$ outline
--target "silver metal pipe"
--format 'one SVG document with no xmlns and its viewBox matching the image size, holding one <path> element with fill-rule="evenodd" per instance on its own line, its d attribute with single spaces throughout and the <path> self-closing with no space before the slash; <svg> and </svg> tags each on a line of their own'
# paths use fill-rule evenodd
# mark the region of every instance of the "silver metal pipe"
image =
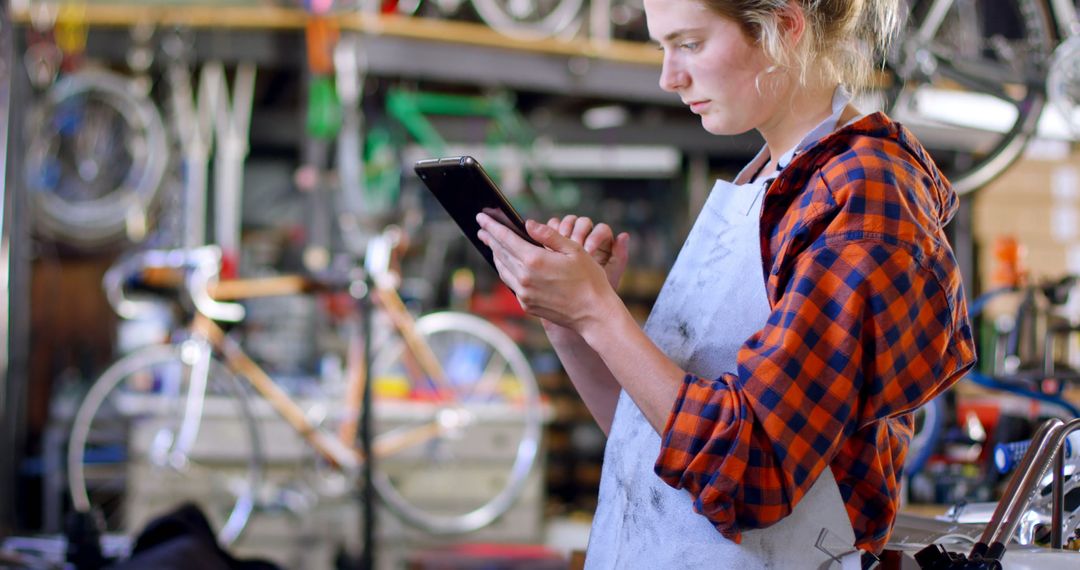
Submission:
<svg viewBox="0 0 1080 570">
<path fill-rule="evenodd" d="M 1020 516 L 1030 501 L 1039 481 L 1049 462 L 1045 450 L 1049 448 L 1052 434 L 1065 423 L 1061 419 L 1054 418 L 1042 424 L 1032 439 L 1027 451 L 1021 461 L 1014 476 L 1010 480 L 1002 499 L 978 542 L 985 546 L 1000 542 L 1005 543 L 1014 531 L 1020 520 Z"/>
<path fill-rule="evenodd" d="M 1058 430 L 1056 437 L 1056 456 L 1053 486 L 1052 491 L 1053 510 L 1052 517 L 1051 541 L 1055 548 L 1063 548 L 1064 492 L 1064 446 L 1066 438 L 1074 431 L 1080 428 L 1080 417 L 1068 422 Z"/>
<path fill-rule="evenodd" d="M 1055 454 L 1052 487 L 1051 548 L 1056 549 L 1060 549 L 1063 547 L 1062 530 L 1064 515 L 1063 495 L 1064 483 L 1064 458 L 1065 454 L 1059 445 Z"/>
<path fill-rule="evenodd" d="M 972 555 L 997 543 L 1004 545 L 1013 534 L 1032 498 L 1043 475 L 1055 457 L 1063 458 L 1063 447 L 1066 437 L 1073 431 L 1080 428 L 1080 417 L 1067 423 L 1055 418 L 1043 423 L 1034 436 L 1028 449 L 1009 483 L 1002 500 L 973 550 Z M 1062 541 L 1062 528 L 1063 488 L 1064 462 L 1060 460 L 1055 463 L 1053 498 L 1055 512 L 1051 540 L 1060 545 Z"/>
</svg>

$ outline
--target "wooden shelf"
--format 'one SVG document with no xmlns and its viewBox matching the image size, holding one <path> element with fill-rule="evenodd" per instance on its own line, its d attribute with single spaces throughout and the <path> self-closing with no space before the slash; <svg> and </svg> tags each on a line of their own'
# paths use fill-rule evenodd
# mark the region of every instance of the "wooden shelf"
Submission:
<svg viewBox="0 0 1080 570">
<path fill-rule="evenodd" d="M 488 47 L 551 55 L 597 59 L 659 68 L 661 58 L 659 52 L 649 44 L 614 40 L 605 42 L 576 39 L 565 40 L 547 37 L 521 37 L 504 35 L 482 24 L 394 15 L 365 15 L 350 13 L 333 15 L 343 30 L 361 31 L 366 34 Z M 224 7 L 129 4 L 104 4 L 85 6 L 85 22 L 92 27 L 128 27 L 148 23 L 158 26 L 260 30 L 301 30 L 309 15 L 301 9 L 269 6 L 228 6 Z M 30 14 L 24 10 L 13 12 L 13 21 L 23 24 L 30 24 Z"/>
</svg>

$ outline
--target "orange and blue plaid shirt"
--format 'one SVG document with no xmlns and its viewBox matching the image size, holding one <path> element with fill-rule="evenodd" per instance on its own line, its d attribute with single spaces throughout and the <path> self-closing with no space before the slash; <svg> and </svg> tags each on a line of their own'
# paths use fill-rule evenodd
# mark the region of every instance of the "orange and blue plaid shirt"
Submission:
<svg viewBox="0 0 1080 570">
<path fill-rule="evenodd" d="M 760 218 L 763 270 L 771 311 L 767 324 L 744 343 L 738 354 L 737 371 L 715 379 L 686 376 L 663 433 L 655 471 L 667 484 L 690 491 L 696 511 L 707 517 L 723 535 L 738 542 L 741 530 L 767 527 L 788 515 L 826 468 L 833 470 L 860 548 L 879 553 L 887 541 L 898 509 L 900 480 L 913 426 L 912 411 L 949 387 L 976 361 L 973 340 L 959 270 L 943 229 L 958 207 L 958 198 L 921 145 L 901 126 L 878 112 L 837 130 L 795 156 L 767 189 Z"/>
</svg>

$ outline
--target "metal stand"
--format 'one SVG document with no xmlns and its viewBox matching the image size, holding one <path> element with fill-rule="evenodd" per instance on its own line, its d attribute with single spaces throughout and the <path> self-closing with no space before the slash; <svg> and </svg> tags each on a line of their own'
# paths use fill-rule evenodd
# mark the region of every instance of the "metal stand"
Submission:
<svg viewBox="0 0 1080 570">
<path fill-rule="evenodd" d="M 0 166 L 0 243 L 0 457 L 13 457 L 14 443 L 10 435 L 14 432 L 10 415 L 13 408 L 8 399 L 10 379 L 9 360 L 9 342 L 11 329 L 9 319 L 10 299 L 9 295 L 10 255 L 8 244 L 10 208 L 9 204 L 13 201 L 7 185 L 7 157 L 10 111 L 10 69 L 14 62 L 12 55 L 12 30 L 8 15 L 8 3 L 0 3 Z M 13 474 L 10 469 L 0 470 L 0 535 L 9 534 L 12 524 L 13 509 L 9 499 L 15 495 L 11 479 Z"/>
<path fill-rule="evenodd" d="M 373 439 L 372 402 L 372 342 L 371 344 L 373 303 L 371 293 L 375 288 L 370 272 L 365 271 L 364 275 L 362 295 L 356 295 L 360 310 L 363 345 L 363 362 L 365 382 L 363 388 L 359 432 L 360 446 L 365 460 L 362 467 L 363 485 L 361 494 L 363 526 L 362 537 L 362 550 L 360 564 L 361 570 L 371 570 L 375 569 L 376 553 L 375 528 L 376 524 L 375 503 L 377 499 L 373 482 L 375 457 L 372 444 Z"/>
<path fill-rule="evenodd" d="M 28 85 L 19 60 L 13 57 L 19 48 L 16 33 L 9 16 L 9 3 L 3 1 L 0 5 L 0 456 L 5 459 L 0 474 L 0 535 L 5 535 L 17 526 L 15 500 L 19 495 L 16 491 L 16 470 L 21 463 L 23 438 L 25 434 L 24 419 L 29 333 L 29 237 L 25 193 L 19 191 L 22 185 L 18 165 L 22 164 L 22 152 L 19 145 L 10 144 L 11 137 L 22 132 L 23 114 L 11 112 L 13 102 L 26 101 Z"/>
</svg>

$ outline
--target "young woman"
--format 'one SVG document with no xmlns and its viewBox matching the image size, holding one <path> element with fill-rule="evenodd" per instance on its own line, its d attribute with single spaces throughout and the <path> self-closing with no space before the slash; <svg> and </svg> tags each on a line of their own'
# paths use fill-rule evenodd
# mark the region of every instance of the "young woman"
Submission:
<svg viewBox="0 0 1080 570">
<path fill-rule="evenodd" d="M 544 247 L 532 246 L 487 216 L 479 215 L 481 239 L 493 248 L 499 273 L 529 313 L 540 318 L 571 379 L 600 426 L 608 433 L 599 501 L 587 555 L 589 568 L 819 568 L 846 550 L 880 551 L 887 541 L 898 509 L 901 472 L 912 427 L 911 411 L 948 387 L 974 363 L 974 350 L 959 272 L 943 230 L 958 204 L 946 180 L 913 135 L 881 113 L 864 116 L 849 104 L 848 88 L 862 86 L 873 67 L 868 54 L 892 35 L 897 15 L 896 0 L 644 0 L 649 31 L 664 53 L 660 87 L 678 94 L 708 132 L 724 136 L 757 129 L 767 144 L 732 182 L 718 181 L 685 243 L 642 331 L 614 291 L 628 260 L 629 237 L 575 216 L 527 225 L 530 235 Z"/>
</svg>

